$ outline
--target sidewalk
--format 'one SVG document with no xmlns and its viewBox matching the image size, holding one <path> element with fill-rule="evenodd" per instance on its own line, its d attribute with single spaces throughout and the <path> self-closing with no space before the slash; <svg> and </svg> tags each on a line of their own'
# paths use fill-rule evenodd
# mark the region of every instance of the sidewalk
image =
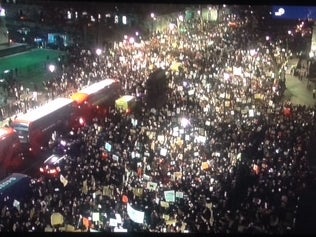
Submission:
<svg viewBox="0 0 316 237">
<path fill-rule="evenodd" d="M 288 70 L 286 72 L 286 89 L 284 93 L 284 100 L 288 100 L 292 102 L 292 104 L 297 105 L 304 105 L 313 107 L 316 103 L 316 99 L 313 99 L 312 91 L 315 86 L 315 82 L 313 81 L 308 82 L 308 79 L 304 78 L 304 79 L 300 81 L 296 76 L 291 75 L 289 71 L 291 66 L 297 64 L 298 60 L 297 58 L 293 59 L 290 59 L 287 66 Z M 308 84 L 309 82 L 310 86 L 308 88 Z"/>
</svg>

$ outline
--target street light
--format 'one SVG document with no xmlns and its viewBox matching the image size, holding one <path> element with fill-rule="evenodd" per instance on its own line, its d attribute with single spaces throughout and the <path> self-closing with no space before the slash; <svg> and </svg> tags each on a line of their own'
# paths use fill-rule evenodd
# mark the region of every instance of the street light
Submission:
<svg viewBox="0 0 316 237">
<path fill-rule="evenodd" d="M 96 53 L 99 57 L 100 56 L 102 52 L 103 51 L 99 48 L 96 49 Z"/>
<path fill-rule="evenodd" d="M 153 35 L 154 30 L 154 26 L 155 14 L 152 12 L 150 15 L 152 19 L 151 22 L 151 32 Z"/>
<path fill-rule="evenodd" d="M 50 64 L 48 67 L 48 68 L 51 73 L 51 79 L 53 79 L 53 73 L 55 72 L 56 66 L 54 64 Z M 51 88 L 51 92 L 53 100 L 54 98 L 54 89 L 52 84 L 50 82 Z"/>
<path fill-rule="evenodd" d="M 100 55 L 102 54 L 102 50 L 99 48 L 96 49 L 97 58 L 97 62 L 99 65 L 100 61 Z"/>
<path fill-rule="evenodd" d="M 55 65 L 51 64 L 50 64 L 48 68 L 51 73 L 53 73 L 54 72 L 56 68 Z"/>
</svg>

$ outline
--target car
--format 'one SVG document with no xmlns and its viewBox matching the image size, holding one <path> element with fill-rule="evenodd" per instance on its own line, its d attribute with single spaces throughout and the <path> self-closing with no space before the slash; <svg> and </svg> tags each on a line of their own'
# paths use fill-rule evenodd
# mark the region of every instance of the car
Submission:
<svg viewBox="0 0 316 237">
<path fill-rule="evenodd" d="M 42 166 L 40 167 L 40 171 L 43 175 L 47 175 L 55 177 L 59 175 L 61 171 L 60 166 L 61 161 L 66 159 L 67 157 L 67 155 L 60 156 L 56 154 L 52 154 L 44 161 Z"/>
<path fill-rule="evenodd" d="M 55 152 L 54 153 L 61 155 L 67 155 L 71 157 L 75 157 L 79 155 L 80 153 L 80 149 L 83 143 L 80 139 L 64 138 L 63 138 L 59 140 L 57 145 L 54 149 Z"/>
</svg>

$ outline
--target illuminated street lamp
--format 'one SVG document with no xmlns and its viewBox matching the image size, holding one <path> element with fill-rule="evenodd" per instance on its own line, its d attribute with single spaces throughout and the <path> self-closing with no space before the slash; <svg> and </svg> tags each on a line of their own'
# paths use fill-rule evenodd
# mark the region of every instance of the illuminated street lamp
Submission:
<svg viewBox="0 0 316 237">
<path fill-rule="evenodd" d="M 55 65 L 51 64 L 50 64 L 48 68 L 51 73 L 53 73 L 54 72 L 56 68 Z"/>
<path fill-rule="evenodd" d="M 99 57 L 100 56 L 102 52 L 103 51 L 99 48 L 96 49 L 96 53 Z"/>
<path fill-rule="evenodd" d="M 99 48 L 96 49 L 97 58 L 97 62 L 99 65 L 100 61 L 100 55 L 102 54 L 102 50 Z"/>
<path fill-rule="evenodd" d="M 155 19 L 155 14 L 152 12 L 150 15 L 152 19 L 151 22 L 151 32 L 153 35 L 154 29 L 154 21 L 156 18 Z"/>
</svg>

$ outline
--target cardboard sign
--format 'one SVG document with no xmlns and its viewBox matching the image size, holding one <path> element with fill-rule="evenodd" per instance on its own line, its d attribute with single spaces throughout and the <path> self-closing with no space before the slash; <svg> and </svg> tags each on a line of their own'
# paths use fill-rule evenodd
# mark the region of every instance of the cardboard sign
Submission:
<svg viewBox="0 0 316 237">
<path fill-rule="evenodd" d="M 209 168 L 209 164 L 206 162 L 202 162 L 201 169 L 204 170 L 208 169 Z"/>
<path fill-rule="evenodd" d="M 157 189 L 158 183 L 152 182 L 147 182 L 147 189 L 149 189 L 151 191 L 156 191 Z"/>
</svg>

